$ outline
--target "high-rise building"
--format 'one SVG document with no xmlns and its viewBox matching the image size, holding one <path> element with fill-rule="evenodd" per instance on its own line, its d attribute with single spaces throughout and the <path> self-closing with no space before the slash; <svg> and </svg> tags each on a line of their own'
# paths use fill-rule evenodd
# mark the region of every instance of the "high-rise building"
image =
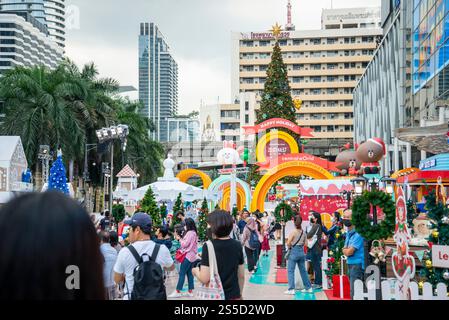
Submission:
<svg viewBox="0 0 449 320">
<path fill-rule="evenodd" d="M 289 29 L 282 32 L 279 42 L 284 60 L 287 66 L 292 96 L 303 101 L 302 107 L 297 113 L 298 125 L 313 128 L 315 137 L 305 146 L 306 152 L 332 158 L 337 155 L 341 146 L 353 140 L 353 90 L 376 50 L 376 41 L 382 34 L 380 8 L 353 8 L 351 9 L 331 9 L 322 11 L 322 28 L 318 30 L 295 31 L 291 23 L 291 16 L 288 20 Z M 260 100 L 266 78 L 266 73 L 275 41 L 272 32 L 256 32 L 242 33 L 232 34 L 232 61 L 231 86 L 232 98 L 238 97 L 240 92 L 255 92 Z M 291 13 L 290 5 L 288 12 Z"/>
<path fill-rule="evenodd" d="M 60 47 L 65 48 L 65 0 L 0 0 L 0 12 L 12 12 L 16 13 L 21 12 L 25 12 L 31 15 L 42 24 L 45 25 L 48 30 L 49 37 L 57 43 Z"/>
<path fill-rule="evenodd" d="M 34 17 L 37 20 L 45 26 L 47 21 L 46 18 L 45 7 L 44 0 L 0 0 L 0 12 L 23 12 L 28 13 Z"/>
<path fill-rule="evenodd" d="M 418 167 L 421 161 L 432 155 L 449 152 L 447 138 L 449 115 L 449 2 L 442 0 L 430 1 L 422 0 L 393 2 L 382 0 L 382 8 L 385 35 L 371 63 L 354 91 L 355 133 L 356 142 L 360 142 L 374 136 L 381 138 L 385 141 L 388 154 L 382 164 L 384 174 L 404 168 Z"/>
<path fill-rule="evenodd" d="M 43 65 L 51 68 L 55 68 L 63 58 L 64 54 L 63 49 L 47 36 L 46 27 L 30 14 L 26 12 L 10 13 L 0 13 L 0 77 L 3 72 L 16 66 L 23 66 L 28 67 L 36 65 Z"/>
<path fill-rule="evenodd" d="M 162 34 L 154 23 L 141 23 L 140 27 L 139 44 L 139 98 L 143 105 L 142 116 L 149 118 L 154 126 L 155 130 L 151 132 L 151 137 L 155 140 L 162 142 L 166 142 L 169 138 L 167 134 L 168 124 L 168 118 L 175 116 L 177 112 L 178 104 L 178 67 Z"/>
<path fill-rule="evenodd" d="M 45 15 L 50 36 L 60 47 L 65 48 L 65 13 L 65 0 L 44 0 Z"/>
</svg>

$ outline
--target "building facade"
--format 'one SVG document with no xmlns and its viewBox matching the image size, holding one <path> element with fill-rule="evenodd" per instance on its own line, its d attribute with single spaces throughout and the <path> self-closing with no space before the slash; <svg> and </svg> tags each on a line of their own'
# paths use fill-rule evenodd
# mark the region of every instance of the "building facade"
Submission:
<svg viewBox="0 0 449 320">
<path fill-rule="evenodd" d="M 383 11 L 389 14 L 384 27 L 385 37 L 357 87 L 354 94 L 355 126 L 355 140 L 359 142 L 374 136 L 381 138 L 385 141 L 389 152 L 384 162 L 384 173 L 410 167 L 417 167 L 421 161 L 434 154 L 449 152 L 447 137 L 449 114 L 448 102 L 449 94 L 449 2 L 444 0 L 428 1 L 413 1 L 396 1 L 392 4 L 387 1 L 383 2 Z"/>
<path fill-rule="evenodd" d="M 35 19 L 44 25 L 46 25 L 47 22 L 45 10 L 45 0 L 0 0 L 0 12 L 19 12 L 28 13 L 32 15 Z"/>
<path fill-rule="evenodd" d="M 17 14 L 0 13 L 0 77 L 3 72 L 17 66 L 23 66 L 28 67 L 36 65 L 43 65 L 54 69 L 64 57 L 63 49 L 47 36 L 42 30 L 43 25 L 28 13 L 22 12 Z"/>
<path fill-rule="evenodd" d="M 181 117 L 172 117 L 166 119 L 167 125 L 167 130 L 165 134 L 167 137 L 167 142 L 200 142 L 200 124 L 199 119 L 195 118 Z"/>
<path fill-rule="evenodd" d="M 297 113 L 298 125 L 314 128 L 314 137 L 306 147 L 307 152 L 326 157 L 333 157 L 337 155 L 341 146 L 353 140 L 353 90 L 372 57 L 376 48 L 376 41 L 382 34 L 379 8 L 356 8 L 352 9 L 338 9 L 322 10 L 322 30 L 292 31 L 283 32 L 279 41 L 284 61 L 287 65 L 292 96 L 303 101 L 302 108 Z M 250 32 L 252 33 L 233 33 L 232 38 L 233 53 L 232 58 L 232 96 L 236 97 L 240 92 L 255 92 L 259 101 L 264 87 L 267 67 L 271 60 L 272 48 L 275 42 L 271 33 Z"/>
<path fill-rule="evenodd" d="M 65 4 L 65 0 L 44 0 L 44 6 L 47 25 L 50 36 L 60 47 L 65 48 L 66 29 L 65 20 L 66 8 Z"/>
<path fill-rule="evenodd" d="M 200 118 L 201 140 L 205 142 L 220 141 L 237 141 L 254 140 L 254 136 L 245 136 L 242 127 L 245 126 L 253 126 L 255 123 L 255 110 L 259 108 L 255 93 L 251 92 L 247 92 L 238 94 L 238 98 L 233 101 L 235 103 L 225 104 L 203 105 L 200 108 Z"/>
<path fill-rule="evenodd" d="M 178 67 L 162 34 L 154 23 L 141 23 L 140 27 L 139 44 L 139 99 L 144 106 L 141 112 L 142 116 L 149 118 L 155 126 L 155 130 L 150 134 L 154 140 L 162 142 L 168 141 L 167 131 L 168 127 L 167 119 L 176 115 L 178 106 Z"/>
</svg>

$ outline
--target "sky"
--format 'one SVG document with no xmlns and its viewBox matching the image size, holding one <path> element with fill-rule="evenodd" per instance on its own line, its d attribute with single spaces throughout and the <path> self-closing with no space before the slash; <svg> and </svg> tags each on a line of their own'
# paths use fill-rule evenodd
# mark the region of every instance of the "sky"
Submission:
<svg viewBox="0 0 449 320">
<path fill-rule="evenodd" d="M 67 22 L 66 55 L 80 65 L 93 61 L 98 67 L 101 77 L 111 77 L 119 81 L 121 85 L 131 85 L 138 89 L 138 38 L 141 22 L 155 22 L 171 48 L 171 52 L 178 64 L 179 92 L 179 114 L 186 114 L 199 108 L 201 101 L 206 104 L 231 102 L 231 32 L 267 31 L 277 22 L 285 26 L 287 18 L 287 0 L 67 0 Z M 321 29 L 321 9 L 330 8 L 333 1 L 333 8 L 370 7 L 380 6 L 380 0 L 292 0 L 292 18 L 297 30 Z"/>
</svg>

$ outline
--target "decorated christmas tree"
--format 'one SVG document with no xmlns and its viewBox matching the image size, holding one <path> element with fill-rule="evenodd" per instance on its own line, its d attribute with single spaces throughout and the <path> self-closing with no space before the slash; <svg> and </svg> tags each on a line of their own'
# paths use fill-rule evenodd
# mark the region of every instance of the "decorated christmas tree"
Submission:
<svg viewBox="0 0 449 320">
<path fill-rule="evenodd" d="M 324 271 L 328 277 L 332 277 L 334 275 L 341 275 L 341 258 L 343 255 L 343 249 L 345 241 L 345 235 L 343 230 L 338 230 L 335 235 L 335 241 L 333 245 L 329 249 L 329 254 L 328 252 L 329 257 L 327 261 L 328 265 L 328 269 Z"/>
<path fill-rule="evenodd" d="M 151 188 L 148 188 L 148 189 L 142 201 L 141 202 L 141 210 L 151 216 L 153 225 L 154 228 L 160 226 L 162 223 L 162 221 L 159 208 L 158 207 L 155 199 L 154 194 Z"/>
<path fill-rule="evenodd" d="M 233 213 L 231 213 L 234 218 L 237 219 L 238 213 L 238 209 L 237 207 L 233 207 L 232 212 Z"/>
<path fill-rule="evenodd" d="M 270 63 L 267 70 L 267 78 L 264 86 L 264 90 L 260 106 L 260 110 L 256 111 L 257 124 L 261 123 L 272 118 L 281 118 L 289 120 L 296 123 L 296 112 L 295 105 L 292 98 L 290 86 L 288 80 L 288 72 L 287 67 L 283 60 L 280 46 L 278 41 L 281 31 L 282 31 L 279 25 L 275 25 L 272 30 L 273 34 L 276 39 Z"/>
<path fill-rule="evenodd" d="M 62 151 L 58 149 L 58 155 L 56 161 L 52 165 L 50 169 L 50 173 L 48 185 L 48 190 L 56 190 L 68 195 L 69 194 L 69 190 L 67 186 L 67 182 L 65 166 L 64 166 L 62 158 Z"/>
<path fill-rule="evenodd" d="M 206 199 L 204 199 L 202 203 L 201 210 L 200 208 L 198 219 L 198 236 L 201 241 L 205 241 L 206 239 L 207 224 L 208 206 Z"/>
<path fill-rule="evenodd" d="M 177 198 L 173 207 L 173 216 L 172 223 L 171 227 L 173 227 L 181 222 L 181 220 L 177 217 L 177 213 L 181 211 L 183 212 L 183 209 L 182 196 L 180 192 Z"/>
<path fill-rule="evenodd" d="M 427 215 L 430 220 L 431 225 L 430 229 L 434 229 L 429 238 L 429 245 L 431 250 L 433 245 L 449 246 L 449 210 L 444 203 L 437 199 L 435 193 L 433 192 L 426 196 L 426 208 L 428 211 Z M 423 269 L 421 269 L 420 276 L 424 278 L 425 281 L 431 283 L 435 290 L 437 283 L 443 283 L 447 286 L 449 286 L 449 270 L 446 268 L 434 268 L 432 261 L 432 255 L 431 251 L 425 251 L 423 258 Z M 423 282 L 419 282 L 419 286 L 422 287 Z"/>
<path fill-rule="evenodd" d="M 160 213 L 160 215 L 163 221 L 166 218 L 167 214 L 167 207 L 165 203 L 162 203 L 162 204 L 159 209 Z"/>
</svg>

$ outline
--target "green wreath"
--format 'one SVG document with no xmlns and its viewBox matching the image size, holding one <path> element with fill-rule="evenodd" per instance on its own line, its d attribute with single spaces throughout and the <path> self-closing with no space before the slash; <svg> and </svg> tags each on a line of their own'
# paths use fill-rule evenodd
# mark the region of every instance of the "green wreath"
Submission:
<svg viewBox="0 0 449 320">
<path fill-rule="evenodd" d="M 390 195 L 381 191 L 366 191 L 360 196 L 355 198 L 352 208 L 352 224 L 355 226 L 355 230 L 367 240 L 375 240 L 386 239 L 393 235 L 395 226 L 395 203 Z M 367 218 L 370 212 L 370 206 L 372 205 L 381 208 L 385 216 L 385 219 L 377 225 L 372 225 L 371 221 Z"/>
<path fill-rule="evenodd" d="M 290 205 L 289 205 L 284 202 L 282 202 L 276 207 L 274 213 L 276 220 L 276 222 L 280 222 L 282 221 L 286 222 L 291 220 L 294 215 L 293 211 Z M 281 209 L 284 209 L 284 217 L 281 217 L 280 213 Z"/>
</svg>

